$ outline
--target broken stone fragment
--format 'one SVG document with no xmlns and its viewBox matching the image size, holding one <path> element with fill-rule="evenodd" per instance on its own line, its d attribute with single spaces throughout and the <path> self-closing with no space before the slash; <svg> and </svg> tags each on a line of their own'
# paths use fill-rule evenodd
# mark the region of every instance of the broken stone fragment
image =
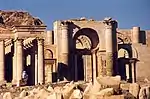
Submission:
<svg viewBox="0 0 150 99">
<path fill-rule="evenodd" d="M 70 99 L 82 99 L 83 95 L 83 94 L 79 89 L 75 89 L 72 94 L 71 93 Z"/>
<path fill-rule="evenodd" d="M 50 92 L 53 92 L 55 90 L 50 86 L 46 89 Z"/>
<path fill-rule="evenodd" d="M 20 93 L 19 97 L 22 98 L 28 95 L 28 93 L 24 90 Z"/>
<path fill-rule="evenodd" d="M 145 87 L 141 87 L 139 94 L 139 99 L 150 99 L 150 86 L 143 86 Z"/>
<path fill-rule="evenodd" d="M 102 85 L 103 89 L 107 88 L 111 88 L 118 89 L 120 88 L 121 77 L 119 76 L 112 77 L 108 76 L 104 76 L 106 77 L 98 77 L 97 80 L 99 83 L 100 84 Z"/>
<path fill-rule="evenodd" d="M 3 99 L 12 99 L 11 93 L 10 92 L 6 92 L 3 96 Z"/>
<path fill-rule="evenodd" d="M 131 83 L 133 84 L 130 84 L 129 88 L 129 92 L 135 97 L 136 97 L 137 99 L 138 95 L 140 89 L 140 85 L 136 83 Z"/>
<path fill-rule="evenodd" d="M 76 85 L 74 84 L 69 84 L 68 87 L 67 87 L 62 90 L 63 98 L 65 99 L 69 99 L 69 98 L 71 95 Z"/>
<path fill-rule="evenodd" d="M 112 88 L 105 88 L 107 89 L 102 89 L 101 91 L 96 93 L 96 95 L 101 96 L 110 96 L 114 94 L 114 89 Z"/>
<path fill-rule="evenodd" d="M 120 88 L 123 90 L 129 90 L 129 88 L 130 84 L 128 83 L 124 83 L 126 84 L 120 84 Z"/>
</svg>

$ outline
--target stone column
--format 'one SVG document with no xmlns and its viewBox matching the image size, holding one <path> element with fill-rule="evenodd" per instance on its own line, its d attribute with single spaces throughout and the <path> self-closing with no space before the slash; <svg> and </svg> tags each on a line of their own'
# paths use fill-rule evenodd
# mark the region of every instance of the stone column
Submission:
<svg viewBox="0 0 150 99">
<path fill-rule="evenodd" d="M 79 80 L 78 79 L 78 74 L 77 61 L 77 55 L 75 55 L 75 81 Z"/>
<path fill-rule="evenodd" d="M 135 83 L 135 69 L 134 62 L 131 63 L 132 73 L 132 83 Z"/>
<path fill-rule="evenodd" d="M 17 48 L 16 41 L 14 41 L 14 49 L 13 62 L 13 78 L 12 83 L 15 84 L 17 80 L 17 63 L 16 65 L 17 59 Z"/>
<path fill-rule="evenodd" d="M 101 52 L 98 52 L 97 57 L 98 62 L 97 60 L 98 64 L 97 68 L 98 70 L 98 76 L 103 76 L 103 63 L 102 56 Z"/>
<path fill-rule="evenodd" d="M 63 64 L 68 65 L 68 55 L 69 51 L 68 40 L 69 42 L 68 37 L 68 22 L 62 22 L 62 25 L 61 30 L 62 28 L 61 33 L 62 33 L 61 36 L 61 44 L 62 42 L 61 47 L 61 53 L 62 55 L 61 60 Z"/>
<path fill-rule="evenodd" d="M 87 78 L 86 73 L 87 60 L 87 55 L 83 55 L 83 59 L 84 71 L 84 81 L 87 81 L 86 76 Z"/>
<path fill-rule="evenodd" d="M 113 64 L 114 64 L 113 60 L 114 52 L 113 53 L 114 49 L 113 46 L 116 46 L 114 40 L 115 39 L 117 38 L 113 36 L 116 35 L 112 33 L 114 32 L 113 29 L 114 31 L 114 26 L 113 25 L 115 21 L 110 19 L 108 20 L 104 20 L 105 28 L 105 38 L 106 42 L 105 40 L 106 52 L 106 75 L 108 76 L 112 76 L 113 74 Z"/>
<path fill-rule="evenodd" d="M 38 83 L 43 84 L 44 82 L 44 40 L 42 39 L 38 39 Z"/>
<path fill-rule="evenodd" d="M 4 40 L 0 41 L 0 82 L 4 82 L 5 80 L 4 74 L 5 74 L 4 68 L 5 64 L 5 50 L 4 41 L 2 41 Z"/>
<path fill-rule="evenodd" d="M 38 63 L 37 51 L 35 51 L 35 85 L 39 84 L 38 83 L 38 64 L 37 61 Z"/>
<path fill-rule="evenodd" d="M 132 43 L 139 43 L 139 37 L 140 31 L 140 27 L 133 27 L 132 32 Z"/>
<path fill-rule="evenodd" d="M 17 84 L 19 84 L 22 77 L 20 76 L 22 76 L 23 68 L 24 64 L 23 66 L 23 40 L 21 39 L 17 39 L 16 42 L 17 51 L 16 55 L 17 61 L 16 60 L 17 70 Z"/>
<path fill-rule="evenodd" d="M 130 69 L 129 64 L 125 64 L 126 74 L 126 80 L 129 81 L 130 77 L 130 70 L 129 72 Z"/>
<path fill-rule="evenodd" d="M 92 55 L 92 59 L 93 67 L 93 83 L 97 82 L 96 81 L 97 74 L 96 65 L 96 55 L 95 51 Z"/>
</svg>

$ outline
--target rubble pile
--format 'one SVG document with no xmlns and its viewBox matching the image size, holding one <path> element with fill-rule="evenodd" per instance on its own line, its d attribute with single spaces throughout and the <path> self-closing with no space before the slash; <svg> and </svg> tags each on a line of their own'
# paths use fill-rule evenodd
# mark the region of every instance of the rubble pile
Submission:
<svg viewBox="0 0 150 99">
<path fill-rule="evenodd" d="M 51 83 L 42 85 L 30 86 L 26 86 L 18 87 L 5 84 L 1 85 L 0 92 L 0 99 L 150 99 L 150 86 L 141 86 L 140 88 L 140 85 L 136 83 L 130 83 L 122 82 L 119 76 L 115 76 L 117 77 L 98 77 L 96 82 L 91 82 L 87 83 L 83 82 L 72 82 L 74 81 L 69 82 L 65 82 Z"/>
<path fill-rule="evenodd" d="M 4 28 L 11 28 L 13 26 L 18 26 L 23 25 L 32 26 L 30 25 L 35 26 L 40 25 L 44 25 L 44 23 L 38 18 L 32 17 L 28 12 L 22 11 L 4 11 L 0 10 L 0 26 Z"/>
</svg>

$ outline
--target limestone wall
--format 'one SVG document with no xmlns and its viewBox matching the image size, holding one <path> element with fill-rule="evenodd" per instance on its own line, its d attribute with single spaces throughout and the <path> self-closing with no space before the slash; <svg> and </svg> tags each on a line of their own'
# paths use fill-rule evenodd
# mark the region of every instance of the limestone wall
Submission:
<svg viewBox="0 0 150 99">
<path fill-rule="evenodd" d="M 137 58 L 139 60 L 136 64 L 136 74 L 137 80 L 142 80 L 142 82 L 145 78 L 149 78 L 150 80 L 150 72 L 149 74 L 150 70 L 150 64 L 149 66 L 150 62 L 149 60 L 150 58 L 150 32 L 149 30 L 145 31 L 147 30 L 140 30 L 139 35 L 139 39 L 138 43 L 134 43 L 135 37 L 133 34 L 133 33 L 132 29 L 118 29 L 117 32 L 118 30 L 118 35 L 117 33 L 118 37 L 119 37 L 125 42 L 123 43 L 130 44 L 131 44 L 132 57 L 135 58 Z"/>
</svg>

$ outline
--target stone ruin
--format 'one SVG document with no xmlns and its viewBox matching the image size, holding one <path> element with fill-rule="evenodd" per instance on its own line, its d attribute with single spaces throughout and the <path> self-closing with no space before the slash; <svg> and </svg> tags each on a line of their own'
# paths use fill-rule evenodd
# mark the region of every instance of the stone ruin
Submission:
<svg viewBox="0 0 150 99">
<path fill-rule="evenodd" d="M 134 27 L 131 29 L 118 29 L 118 22 L 109 17 L 105 18 L 101 21 L 97 21 L 92 19 L 87 19 L 83 17 L 79 19 L 61 20 L 55 21 L 53 24 L 53 30 L 46 30 L 46 25 L 38 18 L 34 17 L 27 12 L 23 11 L 4 11 L 0 10 L 0 71 L 0 83 L 1 87 L 0 91 L 1 93 L 0 97 L 4 99 L 13 99 L 11 98 L 20 99 L 40 99 L 109 99 L 115 99 L 113 98 L 122 99 L 149 99 L 149 89 L 150 77 L 149 62 L 150 54 L 149 56 L 150 49 L 149 45 L 150 41 L 150 30 L 141 30 L 140 27 Z M 29 77 L 28 81 L 26 86 L 22 86 L 22 78 L 21 76 L 23 71 L 26 71 Z"/>
</svg>

